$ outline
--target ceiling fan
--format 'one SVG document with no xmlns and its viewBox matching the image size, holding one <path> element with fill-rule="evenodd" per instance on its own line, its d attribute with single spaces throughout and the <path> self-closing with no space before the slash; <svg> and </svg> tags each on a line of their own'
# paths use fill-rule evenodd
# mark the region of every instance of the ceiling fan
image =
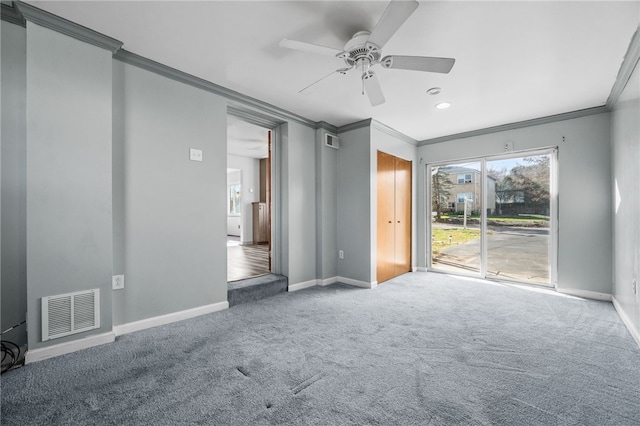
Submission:
<svg viewBox="0 0 640 426">
<path fill-rule="evenodd" d="M 376 106 L 386 102 L 378 79 L 372 67 L 379 64 L 388 69 L 400 69 L 441 73 L 449 73 L 456 60 L 452 58 L 427 57 L 421 56 L 388 56 L 382 57 L 381 49 L 417 8 L 419 4 L 414 0 L 409 1 L 393 0 L 388 6 L 372 32 L 364 31 L 357 32 L 345 45 L 343 50 L 294 40 L 284 39 L 280 41 L 279 46 L 292 49 L 313 53 L 333 56 L 344 60 L 347 66 L 334 71 L 302 89 L 299 93 L 304 93 L 324 79 L 336 74 L 344 75 L 354 69 L 361 71 L 362 87 L 362 93 L 366 93 L 372 106 Z"/>
</svg>

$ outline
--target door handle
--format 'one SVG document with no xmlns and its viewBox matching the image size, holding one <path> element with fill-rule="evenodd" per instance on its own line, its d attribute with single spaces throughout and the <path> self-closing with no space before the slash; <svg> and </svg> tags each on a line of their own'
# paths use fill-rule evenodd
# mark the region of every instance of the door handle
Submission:
<svg viewBox="0 0 640 426">
<path fill-rule="evenodd" d="M 387 222 L 390 223 L 392 223 L 392 221 Z"/>
</svg>

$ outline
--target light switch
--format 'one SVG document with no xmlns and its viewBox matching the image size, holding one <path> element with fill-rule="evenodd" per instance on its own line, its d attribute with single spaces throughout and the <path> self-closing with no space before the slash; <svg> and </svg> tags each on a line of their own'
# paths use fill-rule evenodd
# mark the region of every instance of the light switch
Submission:
<svg viewBox="0 0 640 426">
<path fill-rule="evenodd" d="M 190 148 L 190 160 L 202 162 L 203 160 L 203 155 L 202 150 L 198 149 Z"/>
</svg>

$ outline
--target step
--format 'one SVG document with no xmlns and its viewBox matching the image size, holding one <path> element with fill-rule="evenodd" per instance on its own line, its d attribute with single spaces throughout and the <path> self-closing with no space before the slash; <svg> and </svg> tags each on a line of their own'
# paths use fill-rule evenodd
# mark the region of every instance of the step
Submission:
<svg viewBox="0 0 640 426">
<path fill-rule="evenodd" d="M 287 291 L 288 285 L 288 280 L 286 276 L 271 274 L 251 278 L 237 281 L 228 282 L 228 297 L 229 307 L 243 303 L 256 301 L 279 294 Z"/>
</svg>

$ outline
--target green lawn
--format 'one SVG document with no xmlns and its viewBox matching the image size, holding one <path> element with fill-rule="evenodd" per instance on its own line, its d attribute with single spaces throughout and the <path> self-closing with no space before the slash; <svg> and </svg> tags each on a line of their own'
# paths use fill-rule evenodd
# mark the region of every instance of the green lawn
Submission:
<svg viewBox="0 0 640 426">
<path fill-rule="evenodd" d="M 471 228 L 453 228 L 449 229 L 432 229 L 432 250 L 434 254 L 438 253 L 440 249 L 445 248 L 450 245 L 457 244 L 461 244 L 474 239 L 480 238 L 480 230 Z M 449 238 L 451 235 L 451 243 L 449 243 Z"/>
</svg>

